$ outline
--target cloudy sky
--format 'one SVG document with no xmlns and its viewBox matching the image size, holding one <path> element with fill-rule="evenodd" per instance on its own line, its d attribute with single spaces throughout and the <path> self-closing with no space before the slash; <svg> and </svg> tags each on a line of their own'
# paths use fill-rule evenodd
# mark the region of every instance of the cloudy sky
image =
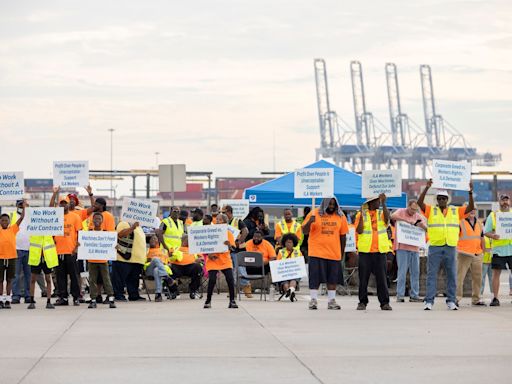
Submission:
<svg viewBox="0 0 512 384">
<path fill-rule="evenodd" d="M 349 67 L 351 59 L 363 63 L 368 109 L 387 126 L 389 121 L 383 64 L 393 61 L 398 66 L 403 110 L 423 128 L 418 65 L 431 64 L 438 111 L 474 145 L 483 151 L 501 152 L 504 160 L 499 168 L 512 169 L 510 134 L 512 116 L 512 4 L 509 0 L 425 1 L 266 1 L 219 0 L 213 1 L 13 1 L 0 3 L 0 128 L 5 170 L 24 170 L 27 177 L 50 177 L 52 160 L 90 160 L 90 169 L 110 169 L 109 127 L 114 129 L 114 169 L 135 169 L 155 167 L 155 151 L 161 163 L 186 163 L 189 171 L 213 171 L 216 176 L 255 176 L 273 169 L 273 136 L 275 140 L 276 170 L 291 170 L 314 161 L 314 149 L 320 144 L 314 81 L 313 58 L 326 59 L 330 81 L 331 105 L 345 121 L 354 126 Z"/>
</svg>

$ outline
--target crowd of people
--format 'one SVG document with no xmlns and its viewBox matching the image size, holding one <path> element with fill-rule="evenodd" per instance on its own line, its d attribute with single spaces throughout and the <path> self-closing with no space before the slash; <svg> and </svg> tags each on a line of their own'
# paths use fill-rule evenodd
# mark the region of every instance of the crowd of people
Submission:
<svg viewBox="0 0 512 384">
<path fill-rule="evenodd" d="M 338 310 L 342 307 L 336 301 L 336 288 L 348 282 L 343 277 L 343 268 L 349 263 L 357 269 L 359 297 L 358 310 L 365 310 L 368 304 L 368 287 L 371 275 L 375 277 L 378 301 L 382 310 L 391 311 L 389 285 L 395 278 L 392 271 L 396 264 L 396 301 L 404 303 L 407 292 L 410 302 L 424 302 L 424 310 L 432 310 L 437 293 L 438 272 L 441 267 L 445 269 L 446 288 L 444 292 L 448 309 L 457 310 L 463 295 L 463 283 L 467 273 L 471 273 L 472 306 L 487 306 L 482 299 L 486 276 L 493 294 L 490 306 L 499 306 L 500 270 L 512 269 L 512 240 L 501 239 L 496 232 L 496 213 L 492 211 L 483 224 L 479 221 L 470 184 L 467 205 L 460 207 L 450 205 L 448 191 L 437 190 L 435 205 L 425 204 L 425 198 L 433 182 L 429 180 L 418 199 L 409 199 L 407 207 L 390 212 L 385 194 L 366 200 L 357 212 L 344 212 L 336 198 L 322 199 L 318 207 L 304 209 L 304 217 L 294 219 L 291 208 L 284 209 L 282 218 L 276 221 L 272 235 L 262 208 L 254 207 L 245 218 L 233 217 L 233 207 L 212 205 L 207 213 L 198 207 L 189 214 L 188 210 L 172 207 L 157 230 L 145 231 L 138 223 L 116 222 L 103 197 L 96 198 L 90 186 L 86 188 L 89 199 L 88 208 L 83 207 L 76 194 L 61 195 L 59 187 L 55 187 L 50 202 L 51 207 L 62 207 L 64 212 L 64 233 L 60 236 L 29 236 L 24 216 L 30 201 L 17 200 L 15 212 L 0 215 L 0 309 L 8 309 L 24 300 L 28 309 L 36 308 L 35 287 L 38 283 L 47 307 L 87 304 L 92 310 L 102 303 L 116 309 L 116 302 L 146 300 L 140 293 L 141 281 L 154 280 L 156 302 L 162 302 L 164 290 L 172 300 L 180 296 L 178 280 L 189 279 L 188 292 L 191 300 L 202 298 L 200 290 L 203 285 L 207 288 L 204 308 L 211 308 L 213 294 L 219 273 L 224 275 L 229 291 L 229 308 L 238 308 L 235 298 L 235 276 L 239 277 L 241 292 L 250 299 L 253 293 L 250 276 L 260 274 L 261 270 L 236 265 L 236 255 L 244 251 L 261 253 L 264 263 L 264 274 L 270 274 L 269 261 L 307 256 L 310 299 L 308 309 L 318 310 L 318 296 L 321 285 L 326 287 L 328 310 Z M 117 260 L 77 260 L 78 231 L 116 231 L 118 235 Z M 227 250 L 221 253 L 193 254 L 189 252 L 187 231 L 188 227 L 227 224 L 237 229 L 236 239 L 230 230 L 225 243 Z M 397 221 L 404 221 L 423 230 L 428 241 L 427 260 L 426 294 L 420 298 L 420 248 L 397 242 L 394 226 Z M 297 300 L 300 278 L 276 283 L 283 297 L 293 302 Z M 350 228 L 355 232 L 356 251 L 344 252 Z M 499 211 L 510 212 L 510 197 L 503 193 L 499 198 Z M 86 300 L 87 289 L 91 298 Z M 410 282 L 407 290 L 408 273 Z"/>
</svg>

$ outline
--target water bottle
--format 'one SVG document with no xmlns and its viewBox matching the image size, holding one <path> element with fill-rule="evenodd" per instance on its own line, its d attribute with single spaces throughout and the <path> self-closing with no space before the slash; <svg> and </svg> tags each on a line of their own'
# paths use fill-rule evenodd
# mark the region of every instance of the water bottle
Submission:
<svg viewBox="0 0 512 384">
<path fill-rule="evenodd" d="M 275 297 L 274 299 L 275 292 L 275 288 L 273 284 L 271 284 L 269 290 L 269 297 L 270 301 L 274 301 Z"/>
</svg>

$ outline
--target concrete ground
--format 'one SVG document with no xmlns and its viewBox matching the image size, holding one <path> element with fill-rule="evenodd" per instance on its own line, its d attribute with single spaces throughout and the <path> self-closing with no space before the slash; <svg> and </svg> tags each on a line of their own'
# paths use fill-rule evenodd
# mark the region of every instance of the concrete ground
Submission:
<svg viewBox="0 0 512 384">
<path fill-rule="evenodd" d="M 512 360 L 512 305 L 504 279 L 502 307 L 471 308 L 469 299 L 464 299 L 460 311 L 448 311 L 442 298 L 437 299 L 433 312 L 425 312 L 421 303 L 392 303 L 393 312 L 380 311 L 376 297 L 371 297 L 367 311 L 356 311 L 357 297 L 338 297 L 342 311 L 327 311 L 326 296 L 321 298 L 319 311 L 307 310 L 308 295 L 299 296 L 299 302 L 260 302 L 257 298 L 241 300 L 239 310 L 228 309 L 225 294 L 214 295 L 212 310 L 203 310 L 203 301 L 192 301 L 184 294 L 177 301 L 120 303 L 116 310 L 100 304 L 97 310 L 87 309 L 86 305 L 45 310 L 43 299 L 38 299 L 37 310 L 29 311 L 24 304 L 13 306 L 12 310 L 0 310 L 2 329 L 0 356 L 0 383 L 53 383 L 184 383 L 359 383 L 511 383 L 510 368 Z"/>
</svg>

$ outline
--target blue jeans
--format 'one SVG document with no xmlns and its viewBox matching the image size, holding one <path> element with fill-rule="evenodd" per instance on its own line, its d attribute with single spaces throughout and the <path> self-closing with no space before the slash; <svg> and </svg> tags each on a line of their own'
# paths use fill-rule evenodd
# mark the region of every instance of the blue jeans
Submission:
<svg viewBox="0 0 512 384">
<path fill-rule="evenodd" d="M 16 274 L 13 283 L 13 299 L 21 299 L 21 288 L 20 283 L 22 273 L 23 277 L 24 292 L 25 298 L 30 298 L 30 286 L 31 270 L 29 264 L 28 266 L 29 251 L 21 250 L 17 250 L 16 270 Z"/>
<path fill-rule="evenodd" d="M 411 288 L 409 297 L 414 298 L 418 298 L 419 294 L 419 252 L 404 250 L 397 250 L 396 253 L 398 269 L 397 284 L 397 298 L 403 298 L 405 294 L 406 278 L 408 269 L 410 272 L 410 280 Z"/>
<path fill-rule="evenodd" d="M 447 278 L 446 301 L 447 303 L 451 302 L 455 303 L 456 299 L 456 290 L 457 270 L 456 247 L 446 246 L 430 246 L 428 251 L 426 293 L 425 302 L 433 304 L 437 291 L 437 277 L 440 266 L 443 265 L 446 271 Z"/>
<path fill-rule="evenodd" d="M 233 266 L 233 270 L 235 275 L 234 279 L 236 283 L 237 274 L 241 275 L 240 280 L 240 286 L 244 287 L 245 286 L 249 284 L 249 280 L 246 279 L 242 276 L 247 276 L 247 272 L 245 267 L 237 267 L 237 254 L 235 253 L 231 253 L 232 262 L 234 267 Z"/>
<path fill-rule="evenodd" d="M 157 258 L 152 258 L 150 265 L 147 267 L 146 272 L 147 275 L 151 275 L 154 277 L 155 285 L 155 293 L 162 293 L 162 278 L 168 276 L 168 273 L 165 268 L 161 260 Z"/>
<path fill-rule="evenodd" d="M 492 292 L 492 272 L 491 263 L 483 263 L 482 266 L 482 284 L 480 292 L 481 296 L 482 295 L 484 291 L 485 285 L 486 276 L 487 276 L 489 284 L 489 288 Z"/>
</svg>

